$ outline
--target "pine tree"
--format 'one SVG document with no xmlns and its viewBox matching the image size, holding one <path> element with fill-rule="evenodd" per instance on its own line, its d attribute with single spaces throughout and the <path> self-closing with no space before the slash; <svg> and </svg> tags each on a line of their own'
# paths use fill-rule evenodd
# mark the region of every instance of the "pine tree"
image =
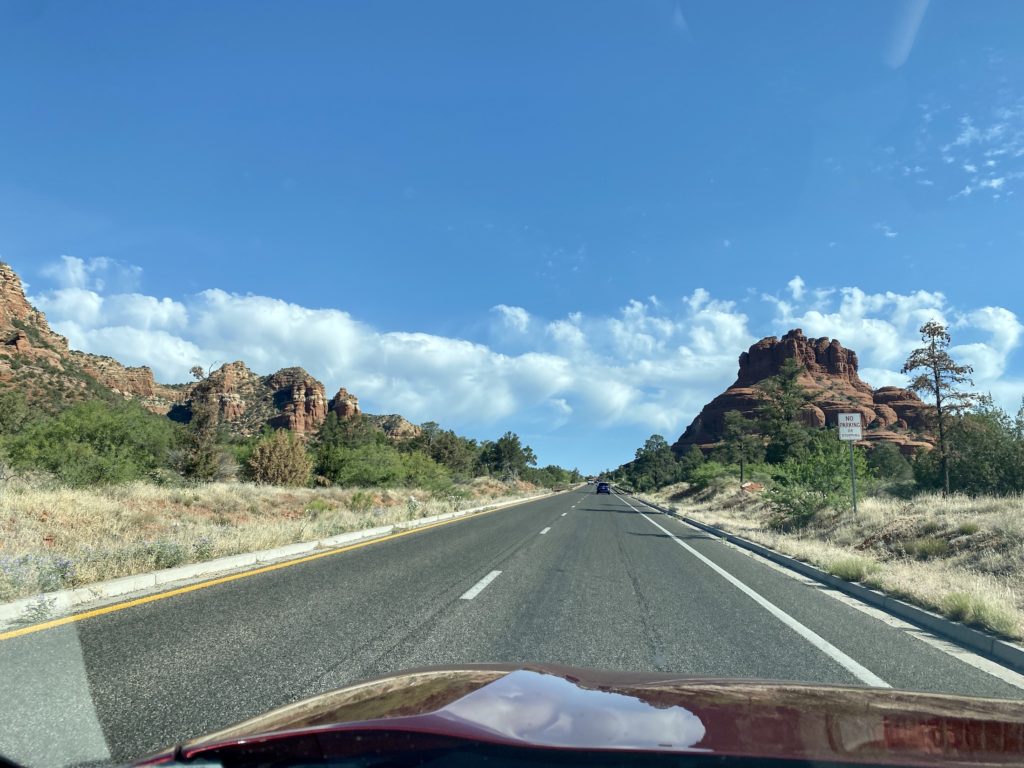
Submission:
<svg viewBox="0 0 1024 768">
<path fill-rule="evenodd" d="M 973 396 L 956 388 L 965 383 L 974 386 L 969 374 L 973 372 L 971 366 L 957 364 L 948 351 L 951 339 L 946 326 L 936 321 L 929 321 L 919 329 L 925 346 L 913 350 L 902 368 L 902 373 L 913 375 L 915 371 L 919 371 L 908 385 L 910 389 L 931 396 L 935 402 L 943 490 L 944 496 L 950 493 L 949 463 L 949 447 L 947 443 L 947 417 L 961 412 L 972 404 Z"/>
</svg>

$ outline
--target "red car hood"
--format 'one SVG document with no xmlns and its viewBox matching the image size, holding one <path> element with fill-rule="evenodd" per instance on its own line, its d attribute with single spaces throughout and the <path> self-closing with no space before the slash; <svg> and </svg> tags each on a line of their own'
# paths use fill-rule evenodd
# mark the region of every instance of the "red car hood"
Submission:
<svg viewBox="0 0 1024 768">
<path fill-rule="evenodd" d="M 705 680 L 653 674 L 624 674 L 550 666 L 473 665 L 454 669 L 430 669 L 374 680 L 292 704 L 143 762 L 149 764 L 181 759 L 252 756 L 253 760 L 289 754 L 313 759 L 358 754 L 358 750 L 398 743 L 437 746 L 461 740 L 531 748 L 700 753 L 728 756 L 907 765 L 1004 765 L 1024 763 L 1024 706 L 1018 702 L 893 691 L 730 680 Z"/>
</svg>

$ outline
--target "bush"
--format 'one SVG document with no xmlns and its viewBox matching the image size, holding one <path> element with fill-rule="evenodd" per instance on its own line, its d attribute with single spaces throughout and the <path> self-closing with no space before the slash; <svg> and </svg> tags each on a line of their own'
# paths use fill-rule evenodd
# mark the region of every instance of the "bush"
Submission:
<svg viewBox="0 0 1024 768">
<path fill-rule="evenodd" d="M 315 516 L 332 508 L 332 505 L 322 498 L 314 498 L 306 505 L 305 509 L 306 513 Z"/>
<path fill-rule="evenodd" d="M 707 488 L 712 485 L 714 481 L 727 475 L 728 471 L 727 467 L 715 461 L 706 461 L 690 471 L 690 481 L 693 487 L 698 490 L 702 490 Z"/>
<path fill-rule="evenodd" d="M 949 542 L 944 539 L 933 537 L 925 537 L 912 543 L 909 549 L 917 559 L 924 560 L 931 559 L 948 555 L 950 548 Z"/>
<path fill-rule="evenodd" d="M 940 609 L 945 615 L 954 620 L 991 630 L 1008 637 L 1014 637 L 1020 632 L 1015 615 L 1010 607 L 1001 603 L 997 598 L 959 592 L 946 595 L 941 602 Z"/>
<path fill-rule="evenodd" d="M 814 521 L 818 514 L 829 507 L 829 498 L 798 484 L 779 484 L 769 490 L 767 495 L 772 505 L 773 514 L 768 521 L 768 525 L 771 529 L 783 531 L 798 530 L 804 528 Z"/>
<path fill-rule="evenodd" d="M 774 528 L 785 530 L 802 528 L 811 523 L 818 514 L 826 509 L 844 510 L 850 507 L 852 499 L 848 447 L 838 440 L 834 430 L 822 430 L 811 437 L 804 456 L 798 459 L 788 458 L 779 468 L 775 476 L 776 485 L 768 494 L 777 514 L 770 523 Z M 870 478 L 871 474 L 862 449 L 856 448 L 854 458 L 858 478 Z"/>
<path fill-rule="evenodd" d="M 897 447 L 888 443 L 882 443 L 870 449 L 867 453 L 867 464 L 871 469 L 875 477 L 892 480 L 905 481 L 913 478 L 913 471 L 910 463 L 903 455 Z"/>
<path fill-rule="evenodd" d="M 841 557 L 830 564 L 827 570 L 833 575 L 850 582 L 861 582 L 868 576 L 878 571 L 879 563 L 864 557 L 852 555 L 847 557 Z"/>
<path fill-rule="evenodd" d="M 371 444 L 351 447 L 334 445 L 322 445 L 318 451 L 317 464 L 317 471 L 339 486 L 375 487 L 401 484 L 406 474 L 402 455 L 391 445 Z"/>
<path fill-rule="evenodd" d="M 976 533 L 980 530 L 980 526 L 974 522 L 965 522 L 958 525 L 957 531 L 962 535 L 972 535 Z"/>
<path fill-rule="evenodd" d="M 424 453 L 418 452 L 403 455 L 402 460 L 404 475 L 404 484 L 408 486 L 429 489 L 438 489 L 446 487 L 451 484 L 450 475 L 446 468 L 436 462 Z"/>
<path fill-rule="evenodd" d="M 97 400 L 76 405 L 54 417 L 37 422 L 5 441 L 12 464 L 17 468 L 43 470 L 50 472 L 69 485 L 78 486 L 127 482 L 143 478 L 158 468 L 166 466 L 169 450 L 175 435 L 175 428 L 169 420 L 150 413 L 135 403 L 108 404 Z"/>
<path fill-rule="evenodd" d="M 254 482 L 265 484 L 291 486 L 302 486 L 308 484 L 312 467 L 312 462 L 301 440 L 288 430 L 279 430 L 261 438 L 253 450 L 249 462 L 249 468 Z"/>
<path fill-rule="evenodd" d="M 375 502 L 375 498 L 373 494 L 363 491 L 358 491 L 352 495 L 348 506 L 351 510 L 362 515 L 368 514 L 374 508 Z"/>
</svg>

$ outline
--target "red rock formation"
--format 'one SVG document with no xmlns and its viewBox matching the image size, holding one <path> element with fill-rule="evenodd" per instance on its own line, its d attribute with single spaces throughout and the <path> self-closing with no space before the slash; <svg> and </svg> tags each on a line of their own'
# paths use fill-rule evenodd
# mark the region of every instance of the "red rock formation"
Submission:
<svg viewBox="0 0 1024 768">
<path fill-rule="evenodd" d="M 136 399 L 149 410 L 161 414 L 167 414 L 174 404 L 182 402 L 187 394 L 186 388 L 169 386 L 156 383 L 151 369 L 147 366 L 127 367 L 110 357 L 97 355 L 71 350 L 67 356 L 77 364 L 79 368 L 116 394 L 129 400 Z"/>
<path fill-rule="evenodd" d="M 221 420 L 234 433 L 247 436 L 256 434 L 265 426 L 291 430 L 301 435 L 313 434 L 327 417 L 327 402 L 323 385 L 303 369 L 296 367 L 282 369 L 271 375 L 262 377 L 251 371 L 241 360 L 224 365 L 191 387 L 183 419 L 188 420 L 195 401 L 213 402 Z"/>
<path fill-rule="evenodd" d="M 14 347 L 14 351 L 18 353 L 27 353 L 31 346 L 31 344 L 27 335 L 24 330 L 17 330 L 14 335 L 7 343 L 9 345 Z"/>
<path fill-rule="evenodd" d="M 36 328 L 45 335 L 51 335 L 64 341 L 49 328 L 44 315 L 29 304 L 25 295 L 22 283 L 19 277 L 9 265 L 0 262 L 0 323 L 5 327 L 12 327 L 17 322 L 30 325 Z"/>
<path fill-rule="evenodd" d="M 358 403 L 358 399 L 344 388 L 340 388 L 333 398 L 332 397 L 328 405 L 328 412 L 337 414 L 338 419 L 342 420 L 356 416 L 361 413 Z"/>
<path fill-rule="evenodd" d="M 766 337 L 739 356 L 739 369 L 735 383 L 704 407 L 672 448 L 680 455 L 694 444 L 708 450 L 722 440 L 725 413 L 735 409 L 748 418 L 755 418 L 762 395 L 756 384 L 779 373 L 782 363 L 788 359 L 797 359 L 806 368 L 798 380 L 814 400 L 801 410 L 800 419 L 811 427 L 836 426 L 839 413 L 861 413 L 867 441 L 895 443 L 907 453 L 932 446 L 927 433 L 931 408 L 910 391 L 896 387 L 884 387 L 875 391 L 859 378 L 857 353 L 843 347 L 838 340 L 825 338 L 809 339 L 797 328 L 780 338 Z"/>
<path fill-rule="evenodd" d="M 830 340 L 826 337 L 811 340 L 804 336 L 801 329 L 793 329 L 781 338 L 767 337 L 754 344 L 748 351 L 741 354 L 739 360 L 740 367 L 737 380 L 733 386 L 750 386 L 777 374 L 783 362 L 788 359 L 795 359 L 805 366 L 807 377 L 813 381 L 826 377 L 835 380 L 844 380 L 854 389 L 870 392 L 870 388 L 860 380 L 857 372 L 858 364 L 856 353 L 843 347 L 838 340 Z"/>
<path fill-rule="evenodd" d="M 274 404 L 280 413 L 268 421 L 271 427 L 289 429 L 299 434 L 314 433 L 325 420 L 327 412 L 327 402 L 323 385 L 301 368 L 294 367 L 281 370 L 266 378 L 266 385 L 271 389 Z"/>
</svg>

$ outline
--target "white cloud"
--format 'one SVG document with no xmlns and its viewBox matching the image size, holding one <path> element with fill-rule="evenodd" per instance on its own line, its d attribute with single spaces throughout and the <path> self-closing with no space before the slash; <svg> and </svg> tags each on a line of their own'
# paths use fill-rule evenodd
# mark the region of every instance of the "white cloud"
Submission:
<svg viewBox="0 0 1024 768">
<path fill-rule="evenodd" d="M 702 305 L 709 301 L 710 296 L 707 290 L 703 288 L 696 288 L 693 292 L 686 300 L 691 310 L 695 312 L 699 310 Z"/>
<path fill-rule="evenodd" d="M 798 301 L 803 298 L 805 284 L 802 278 L 798 275 L 789 281 L 787 285 L 794 300 Z"/>
<path fill-rule="evenodd" d="M 885 223 L 877 223 L 874 228 L 878 230 L 887 238 L 896 238 L 899 233 L 895 231 Z"/>
<path fill-rule="evenodd" d="M 833 288 L 809 286 L 796 275 L 781 294 L 762 296 L 774 317 L 755 322 L 735 304 L 698 287 L 680 301 L 629 300 L 617 313 L 598 317 L 575 312 L 555 321 L 532 316 L 523 308 L 498 304 L 493 310 L 515 335 L 506 341 L 520 352 L 510 355 L 499 346 L 412 331 L 382 332 L 339 309 L 313 309 L 266 296 L 240 295 L 213 288 L 179 300 L 136 293 L 113 293 L 71 285 L 84 274 L 73 263 L 68 271 L 52 273 L 57 286 L 32 298 L 75 348 L 113 356 L 129 365 L 150 364 L 159 381 L 185 381 L 192 364 L 206 366 L 241 359 L 260 374 L 299 364 L 323 381 L 331 394 L 342 385 L 358 395 L 369 412 L 399 412 L 414 421 L 435 420 L 455 428 L 484 429 L 516 419 L 549 430 L 560 424 L 641 425 L 674 439 L 707 401 L 733 382 L 738 354 L 759 338 L 800 326 L 808 336 L 835 337 L 859 354 L 864 379 L 876 386 L 906 383 L 898 372 L 909 351 L 920 344 L 918 328 L 930 318 L 953 324 L 956 353 L 975 367 L 978 389 L 1010 398 L 1001 404 L 1015 409 L 1021 393 L 1006 385 L 1024 330 L 1015 313 L 1003 307 L 954 308 L 943 294 L 928 291 L 870 293 L 856 287 Z"/>
<path fill-rule="evenodd" d="M 141 268 L 131 265 L 125 265 L 111 259 L 100 257 L 87 260 L 72 256 L 62 255 L 59 262 L 49 265 L 42 270 L 42 274 L 57 283 L 60 287 L 69 289 L 114 290 L 132 290 L 137 287 L 141 274 Z"/>
<path fill-rule="evenodd" d="M 499 304 L 492 308 L 492 309 L 500 314 L 506 328 L 516 331 L 520 333 L 524 333 L 528 330 L 530 323 L 530 316 L 527 310 L 521 307 Z"/>
<path fill-rule="evenodd" d="M 574 323 L 566 320 L 560 320 L 547 324 L 546 331 L 560 348 L 567 348 L 571 350 L 582 350 L 586 345 L 586 337 L 582 330 Z"/>
</svg>

